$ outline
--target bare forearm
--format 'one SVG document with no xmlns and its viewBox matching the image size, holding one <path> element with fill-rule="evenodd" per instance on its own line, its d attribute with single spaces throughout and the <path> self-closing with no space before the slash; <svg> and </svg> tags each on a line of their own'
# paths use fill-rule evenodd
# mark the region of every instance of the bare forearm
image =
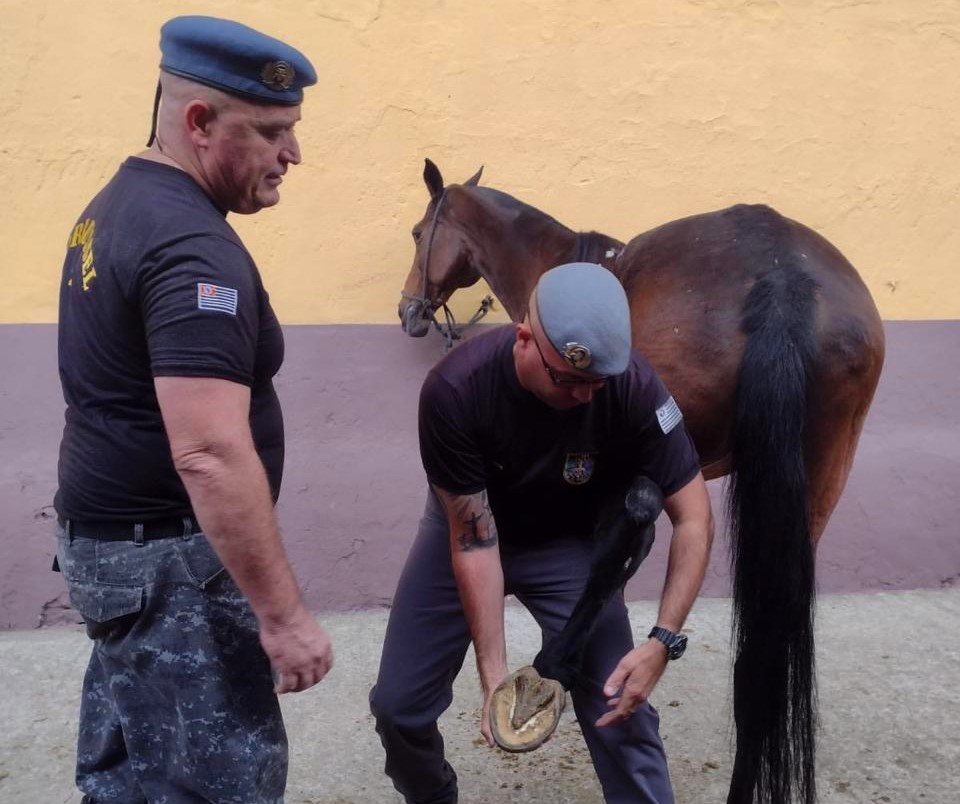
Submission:
<svg viewBox="0 0 960 804">
<path fill-rule="evenodd" d="M 474 644 L 481 681 L 486 685 L 499 683 L 502 672 L 506 665 L 506 653 L 504 629 L 504 586 L 502 570 L 496 550 L 483 552 L 454 554 L 453 565 L 461 600 Z"/>
<path fill-rule="evenodd" d="M 455 495 L 435 488 L 445 510 L 450 530 L 451 560 L 461 600 L 474 644 L 481 680 L 485 687 L 498 684 L 504 673 L 506 665 L 506 654 L 504 630 L 504 584 L 496 526 L 485 490 L 471 495 Z"/>
<path fill-rule="evenodd" d="M 257 453 L 250 425 L 250 388 L 218 377 L 155 377 L 155 387 L 174 464 L 184 484 L 201 528 L 258 618 L 260 642 L 276 676 L 276 693 L 303 691 L 324 678 L 332 666 L 333 654 L 329 637 L 303 604 L 299 589 L 281 543 L 265 470 Z"/>
<path fill-rule="evenodd" d="M 712 529 L 700 522 L 684 522 L 675 526 L 670 548 L 667 572 L 657 622 L 672 631 L 680 631 L 699 593 L 708 563 L 712 538 Z"/>
<path fill-rule="evenodd" d="M 300 592 L 281 542 L 265 471 L 254 449 L 240 449 L 223 455 L 203 454 L 188 457 L 178 462 L 179 471 L 202 529 L 232 577 L 247 598 L 261 623 L 269 625 L 283 625 L 301 606 Z"/>
<path fill-rule="evenodd" d="M 667 571 L 657 623 L 674 632 L 680 631 L 699 592 L 707 566 L 713 535 L 713 521 L 708 494 L 702 475 L 698 473 L 686 486 L 665 499 L 664 506 L 673 527 Z M 622 659 L 604 684 L 604 694 L 609 696 L 608 704 L 613 708 L 596 721 L 596 725 L 601 727 L 627 719 L 640 703 L 647 700 L 664 671 L 668 660 L 666 646 L 657 639 L 650 639 L 632 650 Z"/>
</svg>

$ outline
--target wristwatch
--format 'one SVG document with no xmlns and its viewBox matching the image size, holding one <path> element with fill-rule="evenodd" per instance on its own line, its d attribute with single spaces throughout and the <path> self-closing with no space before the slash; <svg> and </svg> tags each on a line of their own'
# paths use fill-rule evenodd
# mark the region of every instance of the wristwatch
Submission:
<svg viewBox="0 0 960 804">
<path fill-rule="evenodd" d="M 668 659 L 673 660 L 680 658 L 684 653 L 687 646 L 687 637 L 681 634 L 677 634 L 665 628 L 658 626 L 654 626 L 648 635 L 648 639 L 656 639 L 661 642 L 666 646 Z"/>
</svg>

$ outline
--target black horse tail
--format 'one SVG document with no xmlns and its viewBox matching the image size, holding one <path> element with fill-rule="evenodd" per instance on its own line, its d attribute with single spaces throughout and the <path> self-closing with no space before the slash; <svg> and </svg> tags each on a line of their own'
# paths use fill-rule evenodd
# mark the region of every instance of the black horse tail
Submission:
<svg viewBox="0 0 960 804">
<path fill-rule="evenodd" d="M 734 601 L 734 711 L 737 750 L 727 804 L 815 804 L 816 691 L 814 665 L 814 559 L 810 528 L 804 448 L 808 387 L 816 349 L 813 332 L 816 282 L 781 252 L 772 269 L 758 280 L 745 299 L 741 323 L 747 340 L 738 378 L 731 448 L 731 480 L 728 493 Z"/>
</svg>

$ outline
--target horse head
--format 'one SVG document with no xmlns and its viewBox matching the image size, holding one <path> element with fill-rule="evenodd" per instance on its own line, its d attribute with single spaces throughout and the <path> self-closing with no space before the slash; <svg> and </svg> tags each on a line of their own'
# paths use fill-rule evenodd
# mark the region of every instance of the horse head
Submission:
<svg viewBox="0 0 960 804">
<path fill-rule="evenodd" d="M 458 206 L 456 196 L 464 188 L 477 185 L 482 173 L 482 167 L 462 185 L 451 185 L 445 189 L 440 171 L 431 160 L 426 159 L 423 178 L 431 197 L 423 217 L 413 228 L 412 233 L 415 244 L 415 255 L 402 291 L 398 311 L 403 330 L 412 337 L 423 337 L 435 320 L 435 310 L 444 307 L 455 290 L 473 285 L 480 279 L 480 272 L 471 264 L 469 242 L 462 224 L 457 217 Z"/>
</svg>

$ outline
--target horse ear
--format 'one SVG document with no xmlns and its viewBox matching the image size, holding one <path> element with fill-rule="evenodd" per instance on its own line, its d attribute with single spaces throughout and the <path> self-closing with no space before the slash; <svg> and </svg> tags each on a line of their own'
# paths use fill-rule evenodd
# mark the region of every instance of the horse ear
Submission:
<svg viewBox="0 0 960 804">
<path fill-rule="evenodd" d="M 479 170 L 471 177 L 466 181 L 464 182 L 464 186 L 473 186 L 477 185 L 481 177 L 483 170 L 483 166 L 481 166 Z"/>
<path fill-rule="evenodd" d="M 426 158 L 423 175 L 424 181 L 430 193 L 431 199 L 436 199 L 443 193 L 443 179 L 439 169 L 429 158 Z"/>
</svg>

